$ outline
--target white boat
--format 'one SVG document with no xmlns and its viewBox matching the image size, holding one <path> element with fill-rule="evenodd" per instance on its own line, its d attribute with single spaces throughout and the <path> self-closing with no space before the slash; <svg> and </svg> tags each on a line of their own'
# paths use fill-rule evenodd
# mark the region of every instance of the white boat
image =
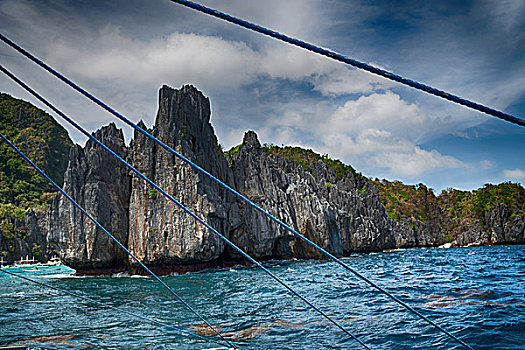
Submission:
<svg viewBox="0 0 525 350">
<path fill-rule="evenodd" d="M 34 258 L 30 259 L 27 256 L 26 259 L 21 259 L 11 265 L 7 266 L 3 266 L 3 258 L 1 261 L 1 270 L 17 274 L 28 275 L 48 275 L 59 274 L 64 275 L 73 274 L 77 271 L 65 265 L 61 262 L 59 258 L 54 257 L 47 262 L 43 263 L 37 262 Z"/>
</svg>

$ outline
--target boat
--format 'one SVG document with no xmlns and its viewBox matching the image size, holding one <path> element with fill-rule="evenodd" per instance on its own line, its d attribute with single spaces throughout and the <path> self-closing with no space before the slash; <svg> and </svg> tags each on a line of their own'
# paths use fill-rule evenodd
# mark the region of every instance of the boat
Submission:
<svg viewBox="0 0 525 350">
<path fill-rule="evenodd" d="M 3 258 L 1 264 L 1 270 L 12 273 L 24 275 L 38 276 L 41 275 L 70 275 L 75 273 L 77 271 L 62 263 L 58 257 L 54 257 L 48 261 L 44 263 L 39 262 L 34 259 L 34 257 L 30 260 L 28 256 L 24 259 L 21 259 L 12 264 L 13 265 L 3 266 Z"/>
</svg>

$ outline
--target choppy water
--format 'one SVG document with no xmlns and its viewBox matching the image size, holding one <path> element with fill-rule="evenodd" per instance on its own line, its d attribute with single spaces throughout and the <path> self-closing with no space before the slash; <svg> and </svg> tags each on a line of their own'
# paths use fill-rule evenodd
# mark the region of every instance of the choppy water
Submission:
<svg viewBox="0 0 525 350">
<path fill-rule="evenodd" d="M 476 349 L 525 349 L 525 246 L 494 246 L 451 249 L 414 249 L 371 254 L 357 254 L 343 260 L 457 336 Z M 253 268 L 240 267 L 230 269 L 164 277 L 165 281 L 242 349 L 360 349 L 359 345 L 287 293 L 260 271 Z M 164 327 L 147 323 L 119 313 L 7 276 L 0 276 L 0 345 L 23 344 L 31 348 L 50 349 L 92 348 L 119 349 L 202 349 L 218 346 L 198 339 L 180 335 Z M 329 261 L 285 261 L 265 264 L 275 273 L 338 320 L 373 349 L 458 349 L 462 348 L 447 337 L 412 315 Z M 42 278 L 46 283 L 172 324 L 194 327 L 198 332 L 205 331 L 199 321 L 150 278 L 134 277 L 104 278 L 86 277 L 82 278 Z"/>
</svg>

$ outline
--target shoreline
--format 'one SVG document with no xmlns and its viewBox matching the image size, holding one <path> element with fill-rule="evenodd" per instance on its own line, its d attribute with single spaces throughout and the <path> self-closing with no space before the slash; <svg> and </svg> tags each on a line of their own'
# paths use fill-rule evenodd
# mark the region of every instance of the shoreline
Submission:
<svg viewBox="0 0 525 350">
<path fill-rule="evenodd" d="M 252 264 L 244 259 L 236 259 L 222 260 L 223 259 L 206 262 L 201 262 L 193 264 L 175 265 L 158 265 L 146 266 L 158 276 L 170 276 L 216 269 L 225 269 L 238 266 L 251 266 Z M 80 277 L 120 277 L 119 274 L 123 277 L 140 276 L 150 276 L 141 266 L 133 265 L 128 265 L 120 267 L 94 268 L 89 269 L 85 268 L 79 268 L 74 270 L 78 271 L 73 276 Z M 453 245 L 449 246 L 446 244 L 437 246 L 404 247 L 372 251 L 357 251 L 340 257 L 345 258 L 352 257 L 352 254 L 362 254 L 383 253 L 415 249 L 450 249 L 480 247 L 499 246 L 514 246 L 525 245 L 524 243 L 483 244 L 479 243 L 464 245 Z M 266 262 L 270 261 L 283 262 L 293 260 L 329 260 L 328 258 L 302 259 L 292 257 L 284 259 L 269 258 L 265 259 L 257 259 L 261 262 Z"/>
</svg>

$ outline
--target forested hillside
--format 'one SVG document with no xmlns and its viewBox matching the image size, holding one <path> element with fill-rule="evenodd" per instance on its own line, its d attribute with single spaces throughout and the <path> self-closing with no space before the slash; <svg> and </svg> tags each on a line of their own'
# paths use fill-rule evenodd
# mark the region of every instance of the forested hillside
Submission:
<svg viewBox="0 0 525 350">
<path fill-rule="evenodd" d="M 2 93 L 0 97 L 0 131 L 19 148 L 57 183 L 62 186 L 64 172 L 67 166 L 69 156 L 69 152 L 72 142 L 66 130 L 49 115 L 31 104 Z M 0 203 L 4 204 L 8 203 L 13 204 L 23 209 L 47 203 L 55 190 L 47 181 L 34 170 L 4 142 L 0 142 Z"/>
<path fill-rule="evenodd" d="M 22 222 L 28 210 L 39 212 L 47 210 L 48 204 L 56 193 L 54 188 L 13 150 L 6 142 L 0 141 L 0 249 L 3 257 L 12 256 L 15 252 L 26 253 L 30 252 L 36 255 L 41 253 L 44 245 L 42 241 L 43 237 L 32 237 L 28 239 L 28 229 Z M 61 186 L 69 158 L 69 152 L 72 142 L 66 130 L 49 115 L 28 102 L 14 98 L 4 93 L 0 93 L 0 132 L 19 148 L 57 183 Z"/>
<path fill-rule="evenodd" d="M 431 221 L 437 222 L 445 235 L 445 241 L 451 241 L 459 235 L 475 226 L 479 226 L 483 229 L 489 229 L 489 214 L 499 206 L 505 209 L 506 219 L 511 220 L 518 215 L 525 216 L 525 190 L 520 184 L 507 182 L 496 185 L 488 184 L 479 189 L 471 191 L 463 191 L 455 189 L 444 190 L 437 196 L 423 184 L 413 185 L 406 185 L 398 181 L 390 182 L 386 180 L 376 180 L 372 181 L 379 189 L 381 202 L 385 205 L 387 215 L 392 219 L 397 221 L 404 220 L 415 226 L 418 222 L 425 223 Z"/>
</svg>

